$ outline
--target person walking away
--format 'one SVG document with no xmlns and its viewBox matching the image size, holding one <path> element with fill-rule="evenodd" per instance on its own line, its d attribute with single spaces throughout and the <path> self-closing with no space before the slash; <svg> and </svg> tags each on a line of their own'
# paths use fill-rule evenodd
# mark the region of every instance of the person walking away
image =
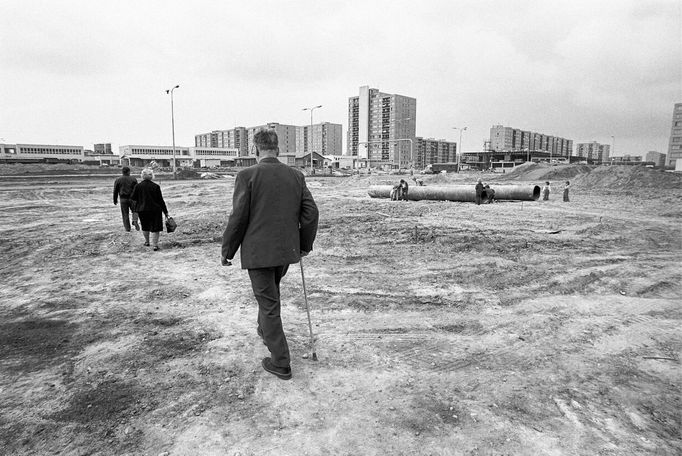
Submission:
<svg viewBox="0 0 682 456">
<path fill-rule="evenodd" d="M 495 194 L 495 190 L 491 188 L 490 187 L 490 186 L 486 184 L 484 188 L 485 188 L 486 199 L 486 203 L 489 204 L 493 203 Z"/>
<path fill-rule="evenodd" d="M 480 178 L 479 178 L 476 185 L 475 186 L 475 190 L 476 194 L 475 197 L 475 201 L 477 205 L 480 205 L 482 201 L 482 196 L 484 189 L 484 187 Z"/>
<path fill-rule="evenodd" d="M 280 162 L 277 158 L 279 151 L 277 133 L 272 130 L 260 130 L 253 136 L 258 163 L 239 172 L 235 179 L 232 208 L 222 239 L 221 264 L 228 267 L 239 248 L 242 269 L 247 269 L 255 298 L 258 304 L 257 332 L 272 355 L 262 359 L 261 363 L 264 370 L 284 380 L 292 378 L 289 350 L 281 319 L 280 282 L 287 272 L 289 265 L 297 263 L 312 250 L 318 227 L 318 209 L 300 171 Z"/>
<path fill-rule="evenodd" d="M 133 200 L 139 216 L 145 241 L 144 246 L 150 246 L 150 232 L 151 234 L 151 244 L 155 252 L 159 250 L 158 242 L 160 232 L 163 231 L 163 223 L 162 212 L 167 219 L 169 216 L 166 204 L 163 198 L 160 186 L 152 181 L 154 175 L 152 169 L 144 169 L 141 174 L 142 182 L 136 185 L 130 200 Z"/>
<path fill-rule="evenodd" d="M 550 183 L 548 180 L 543 188 L 542 194 L 543 192 L 543 201 L 548 201 L 551 190 Z"/>
<path fill-rule="evenodd" d="M 122 216 L 122 220 L 125 231 L 129 232 L 131 231 L 130 212 L 132 212 L 132 224 L 139 232 L 140 228 L 138 221 L 138 215 L 135 208 L 133 207 L 130 199 L 134 189 L 137 184 L 137 178 L 130 176 L 130 169 L 127 165 L 122 168 L 122 175 L 115 180 L 113 194 L 113 201 L 114 205 L 117 205 L 120 199 L 120 207 Z"/>
<path fill-rule="evenodd" d="M 403 179 L 400 180 L 399 189 L 399 199 L 402 200 L 407 201 L 408 199 L 408 192 L 409 186 L 407 182 Z"/>
<path fill-rule="evenodd" d="M 569 197 L 570 181 L 566 181 L 563 192 L 563 201 L 565 202 L 569 202 Z"/>
</svg>

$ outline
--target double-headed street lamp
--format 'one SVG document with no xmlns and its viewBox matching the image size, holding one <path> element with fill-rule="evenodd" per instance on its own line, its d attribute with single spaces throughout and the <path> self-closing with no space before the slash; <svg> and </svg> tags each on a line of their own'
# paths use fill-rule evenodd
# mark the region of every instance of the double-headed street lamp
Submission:
<svg viewBox="0 0 682 456">
<path fill-rule="evenodd" d="M 457 149 L 459 149 L 457 152 L 456 162 L 457 164 L 457 171 L 459 172 L 461 154 L 463 153 L 462 142 L 462 134 L 465 129 L 466 131 L 468 127 L 464 126 L 466 127 L 452 127 L 454 128 L 452 129 L 459 130 L 459 142 L 457 145 Z"/>
<path fill-rule="evenodd" d="M 173 158 L 173 178 L 176 179 L 176 148 L 175 144 L 174 121 L 174 114 L 173 95 L 173 91 L 177 88 L 179 88 L 179 85 L 177 85 L 172 88 L 165 91 L 168 95 L 169 93 L 171 97 L 171 105 L 172 127 L 172 136 Z"/>
<path fill-rule="evenodd" d="M 310 138 L 310 151 L 311 171 L 311 176 L 313 173 L 313 144 L 314 146 L 313 139 L 313 111 L 318 108 L 322 108 L 322 104 L 317 106 L 305 108 L 301 109 L 304 111 L 310 111 L 310 130 L 309 134 Z"/>
</svg>

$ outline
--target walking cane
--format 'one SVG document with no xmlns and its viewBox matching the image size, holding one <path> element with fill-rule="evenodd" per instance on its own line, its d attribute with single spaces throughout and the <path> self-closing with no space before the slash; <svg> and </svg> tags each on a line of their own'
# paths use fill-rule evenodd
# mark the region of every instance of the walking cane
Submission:
<svg viewBox="0 0 682 456">
<path fill-rule="evenodd" d="M 308 303 L 304 272 L 303 263 L 303 257 L 300 258 L 300 263 L 302 282 L 306 309 L 308 321 L 310 335 L 310 339 L 312 351 L 312 360 L 316 361 L 318 360 L 315 349 L 314 344 L 314 340 L 312 327 L 309 307 Z"/>
</svg>

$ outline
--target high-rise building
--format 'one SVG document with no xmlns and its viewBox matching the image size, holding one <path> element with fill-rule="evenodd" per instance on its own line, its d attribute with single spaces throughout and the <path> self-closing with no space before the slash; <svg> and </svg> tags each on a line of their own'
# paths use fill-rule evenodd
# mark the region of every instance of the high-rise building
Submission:
<svg viewBox="0 0 682 456">
<path fill-rule="evenodd" d="M 234 129 L 226 130 L 215 130 L 209 133 L 199 134 L 195 135 L 195 147 L 208 148 L 222 148 L 237 149 L 239 152 L 239 156 L 247 156 L 249 151 L 247 129 L 243 127 L 235 127 Z"/>
<path fill-rule="evenodd" d="M 537 152 L 545 152 L 557 157 L 563 157 L 567 158 L 571 157 L 573 149 L 573 141 L 568 139 L 563 138 L 530 131 L 526 131 L 500 125 L 493 125 L 490 130 L 490 149 L 497 152 L 518 152 L 522 151 Z"/>
<path fill-rule="evenodd" d="M 296 155 L 296 126 L 292 125 L 286 125 L 272 122 L 268 124 L 247 128 L 247 143 L 252 146 L 253 142 L 253 138 L 256 132 L 262 129 L 268 129 L 275 130 L 278 137 L 279 151 L 280 155 Z"/>
<path fill-rule="evenodd" d="M 422 169 L 433 163 L 451 163 L 456 162 L 456 158 L 457 146 L 456 142 L 450 142 L 442 139 L 438 140 L 431 138 L 426 138 L 416 137 L 415 168 Z"/>
<path fill-rule="evenodd" d="M 676 160 L 682 159 L 682 103 L 675 103 L 672 118 L 672 124 L 668 150 L 667 165 L 674 167 L 676 166 Z"/>
<path fill-rule="evenodd" d="M 312 125 L 312 150 L 316 153 L 323 155 L 342 155 L 342 125 L 325 122 L 321 123 Z M 311 125 L 301 126 L 296 127 L 296 157 L 301 157 L 309 154 L 311 145 Z"/>
<path fill-rule="evenodd" d="M 575 156 L 583 158 L 587 161 L 597 164 L 606 163 L 609 161 L 610 149 L 610 145 L 606 144 L 602 144 L 594 141 L 587 143 L 578 143 L 576 146 L 576 152 Z"/>
<path fill-rule="evenodd" d="M 359 96 L 349 98 L 348 110 L 347 155 L 369 160 L 371 166 L 400 166 L 413 162 L 416 151 L 416 99 L 400 95 L 382 93 L 377 89 L 361 86 Z"/>
<path fill-rule="evenodd" d="M 666 159 L 667 155 L 656 151 L 649 151 L 646 155 L 646 162 L 653 162 L 655 167 L 660 168 L 665 167 Z"/>
</svg>

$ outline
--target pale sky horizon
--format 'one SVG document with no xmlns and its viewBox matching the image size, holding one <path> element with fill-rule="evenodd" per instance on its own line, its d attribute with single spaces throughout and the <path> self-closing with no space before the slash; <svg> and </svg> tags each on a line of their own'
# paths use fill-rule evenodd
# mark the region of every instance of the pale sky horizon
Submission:
<svg viewBox="0 0 682 456">
<path fill-rule="evenodd" d="M 115 149 L 124 144 L 171 145 L 171 99 L 164 91 L 179 83 L 174 93 L 176 145 L 193 146 L 195 134 L 240 126 L 249 127 L 272 122 L 299 125 L 310 124 L 310 115 L 303 107 L 324 105 L 314 112 L 314 122 L 342 123 L 345 149 L 348 101 L 364 85 L 417 99 L 417 136 L 459 141 L 459 132 L 452 127 L 468 127 L 463 136 L 463 151 L 480 151 L 492 125 L 498 124 L 571 139 L 576 143 L 594 141 L 615 145 L 615 155 L 644 155 L 650 150 L 667 153 L 674 104 L 682 101 L 682 2 L 678 0 L 557 0 L 309 1 L 233 1 L 119 0 L 111 2 L 72 0 L 54 2 L 5 0 L 0 3 L 0 143 L 77 145 L 91 150 L 93 143 L 111 143 Z"/>
</svg>

